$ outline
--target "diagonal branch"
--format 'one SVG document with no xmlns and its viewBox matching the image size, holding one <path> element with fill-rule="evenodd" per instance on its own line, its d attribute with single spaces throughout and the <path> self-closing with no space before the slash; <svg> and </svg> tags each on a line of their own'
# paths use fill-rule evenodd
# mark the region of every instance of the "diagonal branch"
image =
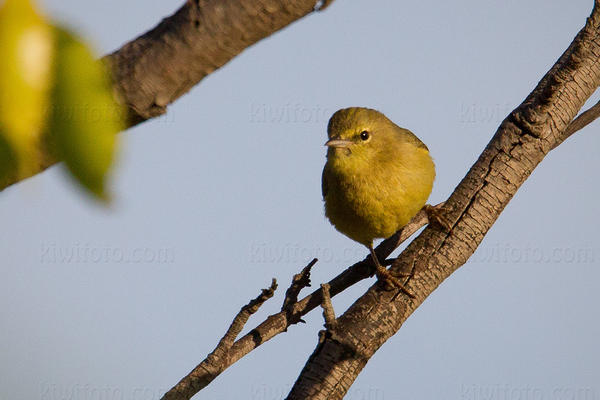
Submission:
<svg viewBox="0 0 600 400">
<path fill-rule="evenodd" d="M 281 310 L 289 313 L 291 318 L 293 311 L 294 306 L 298 301 L 298 295 L 300 294 L 301 290 L 307 287 L 310 287 L 310 276 L 311 270 L 318 260 L 317 258 L 313 258 L 305 268 L 298 274 L 294 275 L 291 286 L 287 290 Z M 298 322 L 305 322 L 300 319 L 298 319 Z"/>
<path fill-rule="evenodd" d="M 269 299 L 273 296 L 277 286 L 276 280 L 273 279 L 270 287 L 261 291 L 261 294 L 252 300 L 239 311 L 225 334 L 211 354 L 189 374 L 163 396 L 163 400 L 189 399 L 194 395 L 202 388 L 209 384 L 221 371 L 220 367 L 227 358 L 232 345 L 250 317 Z"/>
<path fill-rule="evenodd" d="M 583 112 L 572 121 L 567 128 L 560 137 L 558 141 L 554 144 L 553 149 L 555 148 L 575 133 L 588 125 L 599 117 L 600 117 L 600 101 L 593 106 Z"/>
<path fill-rule="evenodd" d="M 407 269 L 416 271 L 406 287 L 417 297 L 412 299 L 402 295 L 397 301 L 390 301 L 394 293 L 386 292 L 378 285 L 374 285 L 343 314 L 337 318 L 336 339 L 326 337 L 310 357 L 290 393 L 288 399 L 341 399 L 345 394 L 369 359 L 402 325 L 412 313 L 443 281 L 468 260 L 520 186 L 554 146 L 563 140 L 565 130 L 587 100 L 600 84 L 600 1 L 596 0 L 594 9 L 586 24 L 557 62 L 520 106 L 505 119 L 477 161 L 449 198 L 444 208 L 448 210 L 444 219 L 450 222 L 449 227 L 435 224 L 429 225 L 400 255 L 392 268 L 396 271 Z"/>
<path fill-rule="evenodd" d="M 279 334 L 287 331 L 288 327 L 302 321 L 301 317 L 316 308 L 322 305 L 324 299 L 322 289 L 319 289 L 297 302 L 298 292 L 309 284 L 309 276 L 310 270 L 316 262 L 314 258 L 300 273 L 294 276 L 291 286 L 287 290 L 282 311 L 269 317 L 255 328 L 231 345 L 228 343 L 226 350 L 219 344 L 218 358 L 213 356 L 218 350 L 214 351 L 175 386 L 165 394 L 164 399 L 188 399 L 208 384 L 231 365 L 262 344 Z M 329 282 L 328 286 L 329 296 L 334 296 L 356 283 L 372 275 L 373 267 L 370 255 L 364 260 L 350 267 Z M 426 211 L 421 211 L 401 230 L 391 237 L 385 240 L 377 247 L 376 252 L 380 259 L 385 259 L 403 242 L 428 223 L 428 217 Z M 239 329 L 232 334 L 225 334 L 227 338 L 237 337 Z"/>
<path fill-rule="evenodd" d="M 250 46 L 314 11 L 317 0 L 187 0 L 183 6 L 172 15 L 164 19 L 154 28 L 124 45 L 116 51 L 104 57 L 111 69 L 116 94 L 127 107 L 128 128 L 165 113 L 168 105 L 187 92 L 205 77 L 225 64 Z M 59 162 L 41 143 L 38 152 L 43 156 L 40 164 L 32 174 L 36 174 Z M 23 179 L 10 175 L 0 180 L 0 191 Z"/>
</svg>

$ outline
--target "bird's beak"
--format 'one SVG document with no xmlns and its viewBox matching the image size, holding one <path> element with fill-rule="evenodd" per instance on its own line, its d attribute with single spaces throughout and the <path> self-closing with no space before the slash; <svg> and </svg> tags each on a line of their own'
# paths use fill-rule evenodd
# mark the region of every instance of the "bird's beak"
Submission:
<svg viewBox="0 0 600 400">
<path fill-rule="evenodd" d="M 325 146 L 333 148 L 346 148 L 350 146 L 353 142 L 350 140 L 333 138 L 333 139 L 328 140 L 325 144 Z"/>
</svg>

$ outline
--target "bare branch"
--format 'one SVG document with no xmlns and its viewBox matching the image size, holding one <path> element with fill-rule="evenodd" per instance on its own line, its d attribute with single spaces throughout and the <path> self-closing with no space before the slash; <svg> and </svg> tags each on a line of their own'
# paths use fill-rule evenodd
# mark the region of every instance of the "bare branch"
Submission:
<svg viewBox="0 0 600 400">
<path fill-rule="evenodd" d="M 236 316 L 230 327 L 217 347 L 228 351 L 231 347 L 235 340 L 242 330 L 251 315 L 257 312 L 260 307 L 269 299 L 273 297 L 274 293 L 277 288 L 277 282 L 274 277 L 270 287 L 262 290 L 261 294 L 244 306 Z"/>
<path fill-rule="evenodd" d="M 238 360 L 263 343 L 271 339 L 278 334 L 286 331 L 288 327 L 312 310 L 320 306 L 322 302 L 322 289 L 318 289 L 291 306 L 292 315 L 285 311 L 272 315 L 247 334 L 239 339 L 232 347 L 230 357 L 231 364 Z M 331 297 L 335 296 L 356 283 L 371 276 L 373 272 L 371 256 L 367 255 L 365 259 L 351 266 L 328 282 Z M 421 210 L 406 226 L 391 237 L 383 241 L 375 250 L 380 259 L 385 259 L 410 236 L 428 223 L 428 218 L 425 212 Z"/>
<path fill-rule="evenodd" d="M 555 148 L 567 139 L 572 135 L 582 129 L 589 124 L 595 120 L 600 116 L 600 101 L 595 104 L 587 110 L 583 112 L 572 121 L 567 128 L 563 133 L 560 138 L 557 142 L 552 148 L 553 149 Z"/>
<path fill-rule="evenodd" d="M 176 385 L 164 395 L 162 399 L 167 400 L 172 400 L 189 399 L 193 396 L 200 390 L 207 385 L 226 368 L 229 352 L 235 340 L 245 325 L 251 315 L 255 313 L 265 302 L 273 296 L 277 286 L 276 280 L 273 279 L 270 287 L 262 290 L 261 294 L 246 305 L 241 309 L 234 319 L 228 330 L 212 353 Z"/>
<path fill-rule="evenodd" d="M 127 107 L 129 127 L 165 113 L 168 105 L 187 92 L 205 77 L 228 62 L 248 47 L 314 11 L 317 0 L 187 0 L 183 6 L 172 15 L 162 20 L 157 26 L 104 58 L 111 68 L 115 93 Z M 32 174 L 36 174 L 59 162 L 42 142 L 37 150 L 43 159 Z M 9 175 L 0 180 L 0 190 L 26 178 Z"/>
<path fill-rule="evenodd" d="M 323 315 L 325 322 L 325 326 L 327 330 L 335 330 L 336 324 L 336 319 L 335 314 L 331 300 L 330 291 L 329 292 L 330 286 L 325 283 L 321 284 L 322 294 L 323 300 L 321 304 L 323 311 Z"/>
<path fill-rule="evenodd" d="M 450 226 L 446 229 L 440 224 L 431 224 L 404 250 L 391 270 L 415 270 L 406 287 L 417 297 L 413 299 L 404 297 L 392 302 L 393 293 L 383 291 L 380 285 L 374 285 L 343 314 L 337 320 L 336 338 L 324 337 L 309 359 L 287 399 L 342 399 L 366 363 L 385 341 L 397 332 L 408 317 L 443 281 L 468 260 L 517 190 L 551 149 L 563 139 L 563 134 L 580 109 L 600 84 L 600 2 L 596 0 L 596 5 L 585 26 L 557 62 L 520 106 L 505 119 L 477 161 L 446 202 L 444 219 Z"/>
<path fill-rule="evenodd" d="M 301 321 L 303 316 L 323 303 L 323 293 L 321 288 L 299 301 L 291 302 L 307 282 L 311 268 L 317 262 L 314 258 L 299 274 L 295 275 L 290 287 L 286 292 L 286 298 L 281 312 L 270 316 L 264 321 L 230 346 L 226 355 L 220 357 L 216 366 L 212 364 L 213 368 L 206 368 L 210 355 L 187 376 L 164 396 L 163 399 L 189 399 L 183 395 L 194 394 L 207 385 L 226 369 L 251 351 L 280 333 L 287 331 L 288 327 Z M 328 284 L 330 298 L 363 279 L 370 277 L 373 272 L 371 258 L 369 254 L 364 260 L 350 267 L 333 279 Z M 375 250 L 380 259 L 385 259 L 402 243 L 413 234 L 429 222 L 426 211 L 421 211 L 401 230 L 391 237 L 383 241 Z M 188 383 L 184 386 L 182 382 L 188 382 L 192 374 L 194 374 L 194 392 L 190 391 L 191 385 Z M 181 385 L 186 391 L 175 389 Z"/>
<path fill-rule="evenodd" d="M 318 260 L 317 258 L 313 258 L 309 264 L 305 267 L 303 269 L 300 273 L 293 276 L 292 284 L 291 285 L 286 292 L 286 294 L 281 310 L 291 312 L 292 306 L 297 302 L 300 291 L 305 288 L 310 286 L 310 273 L 312 268 Z M 299 319 L 298 322 L 304 322 L 303 320 Z"/>
</svg>

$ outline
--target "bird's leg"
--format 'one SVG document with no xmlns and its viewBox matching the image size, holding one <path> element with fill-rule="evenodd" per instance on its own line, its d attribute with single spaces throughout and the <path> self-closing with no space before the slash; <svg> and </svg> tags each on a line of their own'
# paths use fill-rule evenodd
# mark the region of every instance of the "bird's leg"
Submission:
<svg viewBox="0 0 600 400">
<path fill-rule="evenodd" d="M 412 298 L 416 297 L 388 270 L 381 265 L 376 255 L 372 245 L 368 245 L 376 270 L 376 274 L 378 279 L 390 284 L 398 289 L 410 297 Z"/>
</svg>

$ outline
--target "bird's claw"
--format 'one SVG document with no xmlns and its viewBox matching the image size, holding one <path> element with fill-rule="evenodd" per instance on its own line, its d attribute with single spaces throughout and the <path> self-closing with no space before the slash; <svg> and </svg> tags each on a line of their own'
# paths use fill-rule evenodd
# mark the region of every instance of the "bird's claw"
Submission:
<svg viewBox="0 0 600 400">
<path fill-rule="evenodd" d="M 423 209 L 427 215 L 429 220 L 429 224 L 436 224 L 441 227 L 445 228 L 447 231 L 451 231 L 453 225 L 450 221 L 446 216 L 450 209 L 449 207 L 446 207 L 444 203 L 434 206 L 427 204 L 423 206 Z"/>
<path fill-rule="evenodd" d="M 392 275 L 390 271 L 383 267 L 379 265 L 376 268 L 376 275 L 379 281 L 385 283 L 389 289 L 395 288 L 398 289 L 398 294 L 394 295 L 394 300 L 400 292 L 404 293 L 410 297 L 415 298 L 414 294 L 411 293 L 399 280 L 396 276 Z"/>
</svg>

